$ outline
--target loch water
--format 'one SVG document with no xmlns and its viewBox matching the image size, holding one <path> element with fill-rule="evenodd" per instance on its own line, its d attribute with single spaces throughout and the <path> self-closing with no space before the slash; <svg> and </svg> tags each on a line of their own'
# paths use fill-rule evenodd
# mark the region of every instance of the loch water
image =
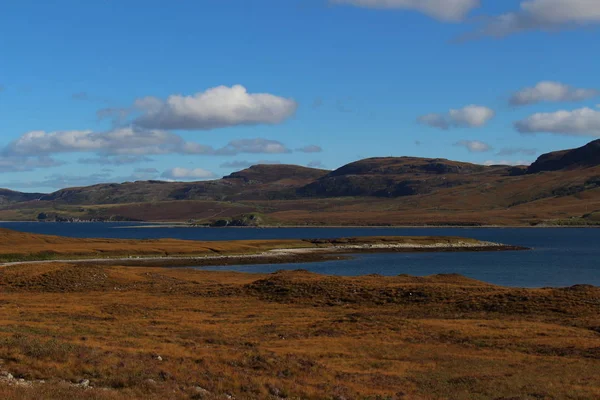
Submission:
<svg viewBox="0 0 600 400">
<path fill-rule="evenodd" d="M 84 238 L 119 238 L 144 239 L 171 238 L 193 240 L 231 240 L 297 238 L 330 238 L 355 236 L 414 235 L 422 236 L 435 235 L 461 236 L 513 245 L 531 247 L 530 251 L 433 253 L 400 253 L 356 254 L 345 260 L 301 264 L 251 265 L 204 268 L 209 269 L 261 273 L 267 273 L 282 269 L 303 269 L 323 274 L 354 276 L 373 274 L 392 276 L 402 274 L 421 276 L 443 273 L 455 273 L 494 284 L 517 287 L 563 287 L 578 284 L 588 284 L 600 286 L 600 229 L 576 228 L 200 228 L 178 227 L 150 227 L 146 224 L 126 223 L 49 223 L 27 222 L 1 222 L 0 227 L 27 232 Z"/>
</svg>

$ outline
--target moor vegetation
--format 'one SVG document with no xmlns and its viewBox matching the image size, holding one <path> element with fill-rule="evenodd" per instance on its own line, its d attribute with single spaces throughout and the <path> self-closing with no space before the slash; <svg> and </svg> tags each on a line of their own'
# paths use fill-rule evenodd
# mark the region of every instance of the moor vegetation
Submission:
<svg viewBox="0 0 600 400">
<path fill-rule="evenodd" d="M 600 289 L 585 285 L 566 288 L 524 289 L 498 287 L 455 275 L 441 275 L 419 278 L 404 276 L 330 277 L 298 271 L 260 275 L 178 269 L 107 266 L 71 263 L 0 266 L 0 399 L 45 399 L 361 399 L 600 399 Z"/>
</svg>

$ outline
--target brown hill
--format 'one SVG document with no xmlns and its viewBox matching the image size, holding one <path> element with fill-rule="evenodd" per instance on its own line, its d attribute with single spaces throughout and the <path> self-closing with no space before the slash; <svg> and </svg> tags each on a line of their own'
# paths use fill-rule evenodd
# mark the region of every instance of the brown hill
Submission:
<svg viewBox="0 0 600 400">
<path fill-rule="evenodd" d="M 528 173 L 536 173 L 544 171 L 554 171 L 572 168 L 600 166 L 600 139 L 589 143 L 582 147 L 576 149 L 566 150 L 548 153 L 541 156 L 527 170 Z"/>
<path fill-rule="evenodd" d="M 264 224 L 275 225 L 522 225 L 540 224 L 597 225 L 600 211 L 600 141 L 595 141 L 579 149 L 551 153 L 541 156 L 531 167 L 485 166 L 447 160 L 406 157 L 365 159 L 344 166 L 332 172 L 290 165 L 258 165 L 217 180 L 204 182 L 134 182 L 65 189 L 42 197 L 24 197 L 27 201 L 8 203 L 0 206 L 0 220 L 35 220 L 39 213 L 47 213 L 50 217 L 109 220 L 180 221 L 192 220 L 202 224 L 254 215 Z"/>
<path fill-rule="evenodd" d="M 138 181 L 119 184 L 102 184 L 86 187 L 68 188 L 46 195 L 39 196 L 42 201 L 63 203 L 75 205 L 140 203 L 179 200 L 221 200 L 260 199 L 268 198 L 270 193 L 276 193 L 291 189 L 302 187 L 327 173 L 323 170 L 291 165 L 256 165 L 218 180 L 211 181 L 191 182 Z"/>
<path fill-rule="evenodd" d="M 331 197 L 356 196 L 397 197 L 431 193 L 437 189 L 446 188 L 463 185 L 477 180 L 486 175 L 495 176 L 509 173 L 508 166 L 490 167 L 441 159 L 428 159 L 408 157 L 398 158 L 372 158 L 358 161 L 344 166 L 322 177 L 297 191 L 304 196 L 320 196 Z"/>
</svg>

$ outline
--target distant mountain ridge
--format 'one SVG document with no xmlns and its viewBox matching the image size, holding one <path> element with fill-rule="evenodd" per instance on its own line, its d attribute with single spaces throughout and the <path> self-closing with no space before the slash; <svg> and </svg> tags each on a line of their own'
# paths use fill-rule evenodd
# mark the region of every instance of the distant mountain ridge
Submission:
<svg viewBox="0 0 600 400">
<path fill-rule="evenodd" d="M 436 158 L 396 157 L 369 158 L 345 165 L 333 171 L 290 165 L 256 165 L 213 181 L 185 182 L 144 181 L 102 184 L 85 187 L 66 188 L 49 194 L 28 193 L 0 190 L 0 220 L 34 220 L 41 214 L 52 220 L 106 220 L 195 221 L 202 223 L 252 218 L 270 224 L 346 225 L 431 224 L 471 225 L 490 224 L 530 224 L 575 218 L 575 221 L 596 221 L 600 211 L 600 139 L 579 148 L 541 155 L 530 167 L 499 165 L 487 166 Z"/>
</svg>

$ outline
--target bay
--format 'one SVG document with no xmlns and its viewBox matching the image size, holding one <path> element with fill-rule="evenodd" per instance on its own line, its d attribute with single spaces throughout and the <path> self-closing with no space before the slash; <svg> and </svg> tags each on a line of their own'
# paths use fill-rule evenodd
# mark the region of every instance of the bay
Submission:
<svg viewBox="0 0 600 400">
<path fill-rule="evenodd" d="M 256 273 L 268 273 L 283 269 L 303 269 L 322 274 L 354 276 L 373 274 L 392 276 L 403 274 L 422 276 L 441 273 L 456 273 L 472 278 L 499 285 L 517 287 L 563 287 L 578 284 L 588 284 L 600 286 L 600 229 L 574 228 L 199 228 L 177 227 L 148 227 L 144 224 L 126 223 L 65 223 L 1 222 L 0 227 L 27 232 L 84 238 L 152 239 L 167 238 L 194 240 L 230 240 L 296 238 L 329 238 L 354 236 L 415 235 L 440 235 L 461 236 L 513 245 L 531 247 L 531 251 L 488 252 L 480 253 L 402 253 L 357 254 L 346 260 L 299 264 L 251 265 L 205 268 L 201 269 L 228 270 Z"/>
</svg>

